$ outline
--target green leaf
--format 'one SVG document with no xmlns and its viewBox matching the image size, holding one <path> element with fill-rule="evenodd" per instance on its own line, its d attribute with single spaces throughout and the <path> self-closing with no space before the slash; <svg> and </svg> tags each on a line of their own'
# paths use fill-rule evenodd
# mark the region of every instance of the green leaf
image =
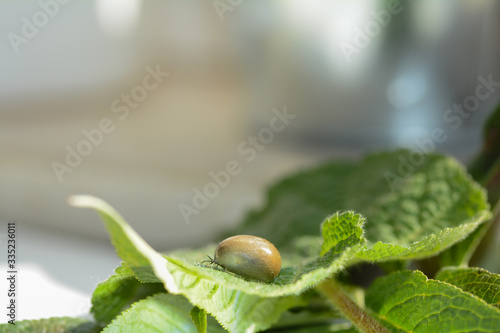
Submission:
<svg viewBox="0 0 500 333">
<path fill-rule="evenodd" d="M 289 246 L 300 235 L 317 235 L 318 221 L 335 211 L 350 209 L 362 213 L 367 221 L 364 225 L 368 246 L 358 254 L 359 259 L 369 261 L 381 261 L 420 258 L 431 256 L 443 251 L 463 239 L 491 216 L 484 190 L 467 175 L 464 168 L 454 159 L 435 154 L 425 155 L 405 150 L 400 150 L 390 153 L 381 153 L 368 156 L 357 163 L 334 162 L 287 178 L 270 189 L 267 204 L 262 210 L 249 214 L 239 233 L 260 235 L 281 246 Z"/>
<path fill-rule="evenodd" d="M 115 271 L 115 274 L 111 276 L 105 281 L 98 284 L 92 295 L 92 305 L 91 312 L 96 320 L 96 321 L 107 324 L 120 313 L 135 293 L 140 283 L 129 269 L 123 266 L 119 266 Z"/>
<path fill-rule="evenodd" d="M 454 285 L 465 291 L 470 293 L 482 299 L 489 304 L 493 305 L 500 309 L 500 275 L 498 274 L 492 273 L 480 268 L 467 268 L 445 267 L 434 277 L 438 280 L 444 281 Z"/>
<path fill-rule="evenodd" d="M 205 311 L 195 306 L 190 312 L 190 316 L 192 320 L 196 327 L 198 333 L 206 333 L 207 331 L 207 316 Z"/>
<path fill-rule="evenodd" d="M 197 329 L 190 316 L 190 310 L 193 306 L 183 297 L 164 293 L 160 293 L 149 297 L 133 304 L 131 308 L 118 317 L 109 325 L 103 331 L 103 333 L 123 333 L 128 332 L 133 333 L 138 332 L 159 333 L 168 332 L 191 333 L 198 333 Z"/>
<path fill-rule="evenodd" d="M 15 322 L 15 325 L 9 324 L 0 324 L 0 333 L 75 333 L 96 333 L 101 331 L 101 327 L 92 322 L 91 321 L 79 318 L 59 317 L 54 317 L 54 318 L 35 320 L 27 320 Z"/>
<path fill-rule="evenodd" d="M 500 325 L 500 311 L 477 297 L 463 291 L 456 287 L 444 282 L 429 279 L 419 271 L 402 271 L 377 279 L 368 290 L 366 294 L 366 306 L 376 314 L 388 327 L 392 332 L 427 332 L 431 333 L 440 332 L 498 332 Z"/>
<path fill-rule="evenodd" d="M 92 305 L 91 312 L 94 316 L 95 320 L 100 323 L 106 325 L 114 318 L 128 305 L 139 299 L 165 290 L 162 284 L 158 283 L 153 283 L 143 284 L 137 279 L 132 271 L 123 264 L 115 270 L 115 273 L 106 280 L 98 284 L 92 295 Z"/>
<path fill-rule="evenodd" d="M 192 304 L 201 308 L 216 318 L 224 327 L 233 332 L 258 331 L 269 327 L 278 320 L 283 312 L 290 308 L 305 303 L 299 294 L 340 270 L 351 260 L 362 242 L 360 228 L 347 229 L 338 242 L 331 242 L 331 247 L 325 255 L 319 256 L 322 241 L 321 237 L 305 237 L 296 240 L 296 250 L 291 253 L 283 253 L 283 267 L 279 276 L 271 283 L 262 283 L 245 280 L 237 275 L 204 265 L 197 264 L 209 253 L 213 253 L 215 245 L 199 250 L 174 251 L 163 257 L 146 244 L 130 227 L 116 211 L 100 199 L 88 196 L 79 196 L 72 199 L 72 204 L 83 207 L 92 207 L 98 210 L 102 217 L 119 254 L 139 280 L 151 282 L 163 282 L 170 293 L 180 293 L 186 296 Z M 335 224 L 343 224 L 346 220 L 343 215 L 335 214 L 322 224 L 335 230 Z M 351 213 L 353 219 L 359 217 Z M 314 253 L 309 252 L 311 248 L 315 249 Z"/>
<path fill-rule="evenodd" d="M 327 253 L 330 249 L 347 240 L 353 238 L 349 243 L 352 245 L 359 243 L 359 240 L 363 238 L 363 225 L 365 221 L 364 217 L 351 211 L 349 211 L 341 214 L 338 212 L 333 216 L 327 219 L 322 225 L 323 244 L 321 251 L 321 255 Z"/>
</svg>

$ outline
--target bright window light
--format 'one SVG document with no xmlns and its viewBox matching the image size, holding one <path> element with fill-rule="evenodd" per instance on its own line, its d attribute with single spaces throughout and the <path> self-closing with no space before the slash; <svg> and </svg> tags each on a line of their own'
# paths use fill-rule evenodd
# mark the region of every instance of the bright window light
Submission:
<svg viewBox="0 0 500 333">
<path fill-rule="evenodd" d="M 96 0 L 96 8 L 98 20 L 102 30 L 111 37 L 121 37 L 126 35 L 132 31 L 136 26 L 138 21 L 140 9 L 140 4 L 141 0 Z"/>
</svg>

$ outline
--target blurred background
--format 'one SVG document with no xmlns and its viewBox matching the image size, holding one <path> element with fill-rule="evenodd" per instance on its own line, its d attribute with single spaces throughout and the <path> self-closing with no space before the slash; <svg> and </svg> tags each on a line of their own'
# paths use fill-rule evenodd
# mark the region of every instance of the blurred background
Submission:
<svg viewBox="0 0 500 333">
<path fill-rule="evenodd" d="M 428 0 L 395 2 L 366 0 L 214 1 L 151 0 L 35 1 L 7 0 L 0 2 L 0 152 L 0 222 L 15 221 L 18 227 L 19 260 L 25 267 L 25 279 L 20 278 L 20 317 L 25 318 L 81 314 L 88 310 L 88 298 L 96 283 L 106 278 L 120 261 L 109 244 L 107 233 L 94 212 L 69 207 L 65 200 L 72 194 L 93 194 L 113 205 L 142 237 L 159 250 L 217 242 L 219 233 L 236 225 L 246 211 L 261 204 L 265 188 L 283 175 L 330 158 L 357 158 L 368 152 L 399 147 L 419 148 L 440 128 L 448 137 L 432 150 L 449 154 L 467 164 L 481 147 L 481 126 L 500 99 L 500 88 L 483 82 L 500 82 L 500 3 L 494 0 Z M 186 221 L 180 209 L 183 203 L 192 207 L 194 197 L 232 160 L 238 161 L 242 171 Z M 283 130 L 269 134 L 271 119 L 286 112 L 290 117 Z M 480 84 L 483 98 L 461 113 L 453 111 L 454 106 L 473 101 Z M 60 294 L 60 308 L 36 306 Z M 28 289 L 47 280 L 47 288 Z"/>
</svg>

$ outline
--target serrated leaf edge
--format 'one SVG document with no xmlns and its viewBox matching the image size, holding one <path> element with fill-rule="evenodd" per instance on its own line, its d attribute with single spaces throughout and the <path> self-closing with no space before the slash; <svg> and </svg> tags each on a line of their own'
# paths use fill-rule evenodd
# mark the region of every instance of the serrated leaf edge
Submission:
<svg viewBox="0 0 500 333">
<path fill-rule="evenodd" d="M 425 278 L 425 283 L 431 281 L 435 281 L 436 283 L 450 286 L 460 292 L 477 300 L 484 305 L 495 311 L 500 317 L 500 310 L 494 306 L 489 304 L 482 299 L 470 293 L 465 291 L 460 288 L 449 283 L 441 280 L 429 279 L 424 273 L 419 270 L 402 270 L 401 272 L 405 272 L 405 271 L 419 274 Z M 375 314 L 375 315 L 391 325 L 405 332 L 410 332 L 395 324 L 383 316 L 374 311 L 369 309 L 371 313 Z"/>
</svg>

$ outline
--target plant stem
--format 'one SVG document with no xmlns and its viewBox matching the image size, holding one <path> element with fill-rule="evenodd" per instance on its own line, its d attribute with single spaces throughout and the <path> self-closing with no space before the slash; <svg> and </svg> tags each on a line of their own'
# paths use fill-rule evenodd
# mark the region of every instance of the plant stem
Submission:
<svg viewBox="0 0 500 333">
<path fill-rule="evenodd" d="M 368 314 L 354 302 L 344 293 L 338 283 L 332 278 L 331 278 L 319 284 L 318 288 L 337 308 L 340 312 L 358 328 L 362 333 L 389 333 L 389 331 L 384 327 L 381 324 Z"/>
</svg>

